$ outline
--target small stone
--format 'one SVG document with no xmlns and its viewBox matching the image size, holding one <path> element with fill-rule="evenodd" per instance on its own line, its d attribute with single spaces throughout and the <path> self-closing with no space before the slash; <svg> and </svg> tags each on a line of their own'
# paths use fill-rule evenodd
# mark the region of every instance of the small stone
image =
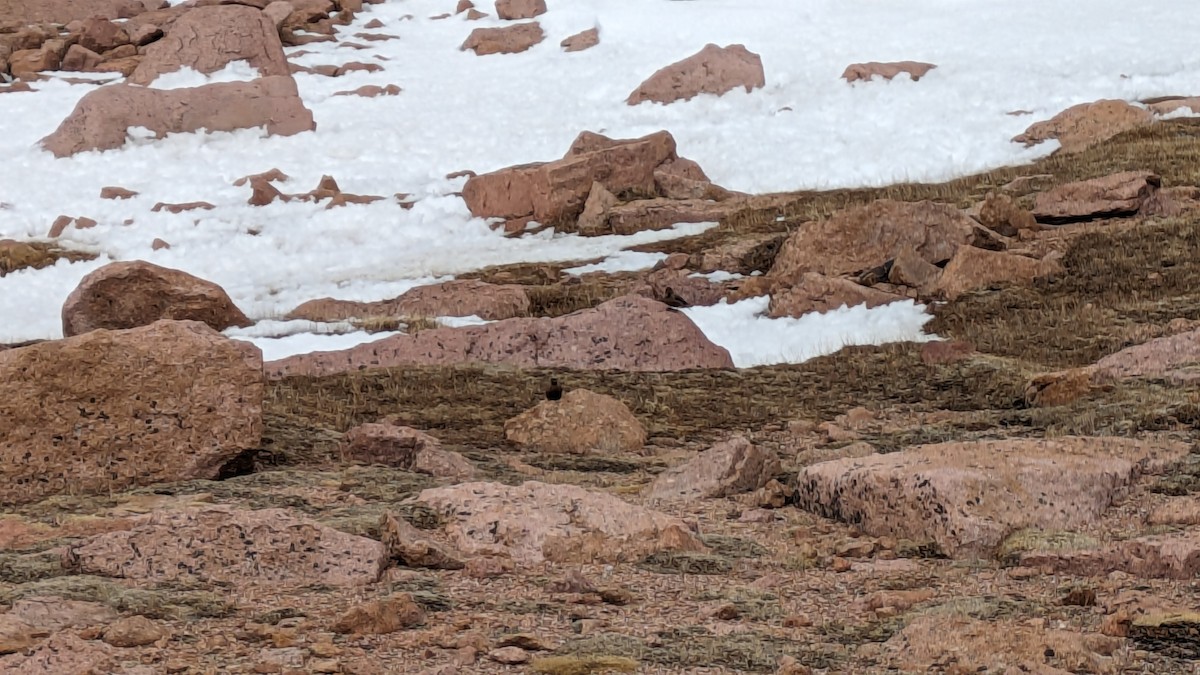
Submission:
<svg viewBox="0 0 1200 675">
<path fill-rule="evenodd" d="M 838 556 L 839 557 L 834 557 L 830 568 L 835 572 L 841 573 L 849 571 L 852 569 L 852 564 L 848 559 Z"/>
</svg>

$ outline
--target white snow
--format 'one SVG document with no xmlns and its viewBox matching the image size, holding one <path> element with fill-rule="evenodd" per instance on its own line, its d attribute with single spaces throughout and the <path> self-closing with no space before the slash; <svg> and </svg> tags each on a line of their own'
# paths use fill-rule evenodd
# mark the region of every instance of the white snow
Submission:
<svg viewBox="0 0 1200 675">
<path fill-rule="evenodd" d="M 697 278 L 704 278 L 713 283 L 720 283 L 726 281 L 735 280 L 745 278 L 743 274 L 720 270 L 707 273 L 692 273 L 688 277 Z"/>
<path fill-rule="evenodd" d="M 601 262 L 563 269 L 565 273 L 577 276 L 590 273 L 599 272 L 609 273 L 638 271 L 652 268 L 656 264 L 668 256 L 663 253 L 651 253 L 631 251 L 621 251 L 606 258 Z"/>
<path fill-rule="evenodd" d="M 666 128 L 676 137 L 680 154 L 697 161 L 718 185 L 749 192 L 879 185 L 903 180 L 935 181 L 1044 156 L 1055 143 L 1026 148 L 1009 140 L 1030 125 L 1079 102 L 1198 94 L 1200 14 L 1179 0 L 1048 2 L 1041 0 L 807 0 L 702 0 L 578 0 L 554 2 L 540 20 L 546 40 L 523 54 L 479 57 L 458 47 L 474 28 L 502 25 L 496 18 L 429 20 L 451 8 L 447 0 L 391 0 L 367 7 L 342 34 L 369 47 L 358 51 L 331 43 L 311 43 L 294 62 L 309 66 L 359 61 L 383 65 L 381 73 L 351 72 L 337 79 L 298 73 L 297 86 L 319 124 L 316 132 L 268 138 L 262 130 L 134 138 L 121 149 L 57 159 L 36 146 L 94 85 L 68 83 L 60 76 L 33 83 L 38 92 L 0 95 L 0 200 L 13 206 L 0 212 L 0 238 L 42 239 L 57 215 L 90 216 L 98 226 L 64 233 L 64 244 L 101 253 L 100 259 L 0 277 L 0 342 L 60 337 L 60 304 L 86 273 L 112 260 L 143 259 L 215 281 L 252 319 L 272 319 L 315 297 L 376 301 L 491 264 L 604 259 L 607 266 L 634 265 L 629 246 L 700 232 L 694 225 L 624 237 L 587 238 L 546 232 L 510 239 L 470 214 L 458 195 L 466 178 L 444 178 L 464 168 L 478 172 L 560 157 L 583 129 L 627 139 Z M 624 98 L 652 72 L 710 44 L 742 43 L 763 57 L 767 87 L 667 105 L 626 106 Z M 248 207 L 249 187 L 233 187 L 235 178 L 277 167 L 293 178 L 277 186 L 285 192 L 307 192 L 327 173 L 348 192 L 388 197 L 376 203 L 325 210 L 323 204 L 295 202 Z M 838 77 L 849 63 L 912 59 L 939 65 L 917 83 L 904 78 L 849 85 Z M 754 349 L 801 358 L 792 347 L 775 349 L 759 338 L 801 331 L 797 322 L 751 318 L 741 302 L 736 324 L 754 332 Z M 254 76 L 247 63 L 235 63 L 207 77 L 189 70 L 169 74 L 152 85 L 179 87 Z M 564 37 L 599 25 L 601 45 L 582 53 L 563 53 L 558 44 Z M 399 84 L 402 94 L 372 99 L 332 95 L 368 84 Z M 154 203 L 202 201 L 216 205 L 209 211 L 151 213 Z M 375 18 L 398 40 L 367 42 L 350 37 Z M 100 200 L 100 188 L 114 184 L 141 193 L 130 200 Z M 417 203 L 406 211 L 390 197 L 409 192 Z M 710 324 L 704 330 L 728 336 L 729 327 Z M 294 334 L 288 349 L 311 347 Z M 835 312 L 816 321 L 849 321 Z M 172 247 L 152 252 L 155 237 Z M 778 358 L 746 356 L 746 363 Z"/>
<path fill-rule="evenodd" d="M 924 311 L 925 307 L 908 300 L 893 303 L 870 309 L 863 305 L 839 308 L 825 313 L 811 313 L 798 318 L 769 319 L 763 316 L 769 304 L 769 296 L 760 296 L 729 304 L 724 301 L 716 305 L 681 309 L 712 342 L 729 350 L 735 366 L 741 368 L 788 363 L 799 363 L 820 356 L 834 353 L 846 346 L 861 345 L 876 345 L 904 341 L 922 342 L 939 339 L 935 336 L 923 333 L 922 328 L 933 317 Z"/>
<path fill-rule="evenodd" d="M 262 350 L 262 357 L 264 361 L 276 360 L 295 355 L 323 351 L 333 351 L 347 349 L 400 334 L 396 332 L 378 332 L 354 331 L 356 332 L 330 334 L 318 333 L 301 333 L 277 337 L 235 337 L 234 339 L 244 340 L 253 343 Z"/>
</svg>

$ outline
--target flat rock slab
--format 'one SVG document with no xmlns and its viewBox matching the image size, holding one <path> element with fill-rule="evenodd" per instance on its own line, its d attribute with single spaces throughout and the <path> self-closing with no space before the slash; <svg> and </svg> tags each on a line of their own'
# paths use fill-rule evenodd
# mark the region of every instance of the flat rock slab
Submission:
<svg viewBox="0 0 1200 675">
<path fill-rule="evenodd" d="M 752 492 L 766 485 L 781 469 L 780 461 L 775 452 L 755 446 L 748 439 L 739 436 L 716 444 L 690 461 L 662 472 L 645 491 L 646 496 L 652 500 L 719 498 L 741 493 Z"/>
<path fill-rule="evenodd" d="M 299 355 L 267 363 L 265 369 L 270 378 L 298 375 L 318 376 L 369 368 L 408 365 L 447 365 L 473 363 L 499 363 L 523 368 L 546 367 L 640 371 L 670 371 L 697 368 L 733 368 L 732 360 L 727 350 L 712 343 L 686 315 L 671 311 L 665 304 L 638 296 L 623 296 L 594 307 L 557 318 L 515 318 L 478 326 L 424 330 L 416 334 L 399 335 L 345 350 Z"/>
<path fill-rule="evenodd" d="M 283 509 L 241 510 L 226 506 L 210 506 L 153 513 L 139 519 L 131 530 L 101 534 L 69 547 L 64 554 L 64 567 L 83 574 L 156 581 L 192 578 L 207 581 L 234 583 L 268 582 L 286 586 L 322 584 L 334 586 L 352 586 L 376 582 L 388 558 L 382 542 L 341 532 L 310 520 L 297 517 Z"/>
<path fill-rule="evenodd" d="M 628 503 L 616 496 L 575 486 L 528 481 L 516 487 L 492 482 L 477 482 L 424 490 L 416 499 L 431 506 L 448 519 L 447 532 L 459 550 L 473 554 L 505 555 L 520 563 L 618 561 L 634 559 L 659 550 L 705 550 L 703 546 L 678 518 Z"/>
<path fill-rule="evenodd" d="M 1132 346 L 1100 359 L 1094 366 L 1092 378 L 1100 380 L 1122 379 L 1132 377 L 1149 377 L 1162 378 L 1178 383 L 1200 381 L 1200 328 L 1169 336 L 1156 338 L 1139 345 Z"/>
<path fill-rule="evenodd" d="M 0 483 L 0 505 L 32 502 L 57 494 L 106 494 L 133 486 L 199 478 L 214 479 L 221 467 L 242 451 L 261 447 L 263 384 L 260 351 L 252 345 L 227 338 L 201 323 L 193 321 L 159 321 L 149 326 L 124 331 L 97 330 L 79 336 L 0 351 Z"/>
<path fill-rule="evenodd" d="M 1187 444 L 1103 437 L 1068 437 L 1056 439 L 1012 439 L 917 446 L 901 452 L 830 461 L 808 467 L 799 473 L 798 507 L 858 525 L 872 535 L 936 542 L 946 554 L 956 557 L 990 556 L 1008 535 L 1020 529 L 1069 530 L 1092 523 L 1140 474 L 1160 472 L 1178 463 L 1189 451 Z"/>
<path fill-rule="evenodd" d="M 508 441 L 522 447 L 549 453 L 578 454 L 636 452 L 641 451 L 646 439 L 646 430 L 624 403 L 616 398 L 582 389 L 567 391 L 558 401 L 547 400 L 505 422 L 505 436 Z"/>
<path fill-rule="evenodd" d="M 1194 579 L 1200 572 L 1200 531 L 1193 528 L 1182 532 L 1160 535 L 1152 535 L 1106 544 L 1095 549 L 1071 550 L 1034 550 L 1022 554 L 1019 559 L 1022 566 L 1065 574 L 1084 576 L 1104 576 L 1114 571 L 1119 571 L 1143 578 Z"/>
</svg>

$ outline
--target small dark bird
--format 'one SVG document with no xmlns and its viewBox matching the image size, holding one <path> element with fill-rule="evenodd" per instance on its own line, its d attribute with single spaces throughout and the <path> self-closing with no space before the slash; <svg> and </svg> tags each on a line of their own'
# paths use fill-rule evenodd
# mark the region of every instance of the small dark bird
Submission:
<svg viewBox="0 0 1200 675">
<path fill-rule="evenodd" d="M 672 308 L 686 308 L 692 305 L 680 296 L 670 287 L 666 287 L 663 296 L 662 302 Z"/>
<path fill-rule="evenodd" d="M 561 399 L 563 392 L 563 390 L 556 378 L 551 378 L 550 383 L 550 387 L 546 390 L 545 395 L 547 400 L 556 401 Z"/>
</svg>

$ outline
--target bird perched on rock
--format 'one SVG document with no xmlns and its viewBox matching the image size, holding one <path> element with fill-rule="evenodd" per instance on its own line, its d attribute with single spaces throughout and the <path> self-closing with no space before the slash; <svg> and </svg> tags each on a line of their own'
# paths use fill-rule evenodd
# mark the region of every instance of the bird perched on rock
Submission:
<svg viewBox="0 0 1200 675">
<path fill-rule="evenodd" d="M 663 294 L 662 302 L 672 308 L 684 308 L 689 307 L 692 305 L 680 296 L 670 287 L 666 287 Z"/>
<path fill-rule="evenodd" d="M 550 387 L 546 390 L 545 395 L 547 400 L 556 401 L 561 399 L 563 392 L 563 390 L 556 378 L 551 378 L 550 383 Z"/>
</svg>

